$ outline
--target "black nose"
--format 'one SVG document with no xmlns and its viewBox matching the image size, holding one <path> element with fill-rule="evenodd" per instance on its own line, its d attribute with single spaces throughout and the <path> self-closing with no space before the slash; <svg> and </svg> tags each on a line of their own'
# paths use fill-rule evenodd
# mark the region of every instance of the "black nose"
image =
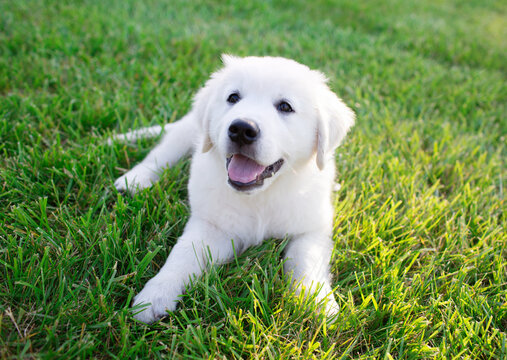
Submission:
<svg viewBox="0 0 507 360">
<path fill-rule="evenodd" d="M 254 122 L 250 120 L 241 120 L 237 119 L 232 122 L 228 130 L 228 134 L 230 139 L 234 142 L 240 145 L 247 145 L 253 143 L 259 137 L 260 131 L 258 125 Z"/>
</svg>

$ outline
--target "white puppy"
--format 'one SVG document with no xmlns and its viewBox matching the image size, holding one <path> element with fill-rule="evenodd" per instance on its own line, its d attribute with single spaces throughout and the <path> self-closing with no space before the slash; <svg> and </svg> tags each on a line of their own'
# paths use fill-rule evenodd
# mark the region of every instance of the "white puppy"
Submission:
<svg viewBox="0 0 507 360">
<path fill-rule="evenodd" d="M 134 299 L 134 305 L 147 304 L 135 317 L 149 324 L 176 308 L 179 297 L 192 277 L 200 275 L 209 263 L 209 256 L 215 264 L 230 261 L 234 254 L 261 243 L 264 239 L 290 237 L 285 253 L 285 272 L 291 272 L 298 289 L 315 293 L 317 301 L 323 300 L 328 314 L 336 313 L 338 306 L 333 298 L 330 280 L 329 263 L 332 249 L 333 209 L 331 198 L 335 174 L 334 151 L 354 123 L 354 114 L 328 87 L 322 74 L 292 60 L 273 57 L 241 57 L 223 56 L 224 67 L 215 73 L 195 97 L 191 111 L 180 120 L 165 127 L 166 133 L 158 146 L 139 164 L 115 181 L 118 191 L 136 191 L 149 186 L 158 179 L 162 169 L 173 164 L 186 154 L 193 153 L 190 178 L 188 186 L 191 215 L 183 233 L 173 248 L 164 266 Z M 161 131 L 159 126 L 116 136 L 117 139 L 131 140 Z"/>
</svg>

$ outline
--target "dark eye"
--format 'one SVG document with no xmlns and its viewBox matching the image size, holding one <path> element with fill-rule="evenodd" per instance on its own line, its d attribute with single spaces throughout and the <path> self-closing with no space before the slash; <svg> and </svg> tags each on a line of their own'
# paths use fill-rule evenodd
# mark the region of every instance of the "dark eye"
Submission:
<svg viewBox="0 0 507 360">
<path fill-rule="evenodd" d="M 285 113 L 289 113 L 294 112 L 294 111 L 290 104 L 285 101 L 281 101 L 276 107 L 278 111 Z"/>
<path fill-rule="evenodd" d="M 233 93 L 229 95 L 227 99 L 227 102 L 231 104 L 234 104 L 240 101 L 241 99 L 239 93 Z"/>
</svg>

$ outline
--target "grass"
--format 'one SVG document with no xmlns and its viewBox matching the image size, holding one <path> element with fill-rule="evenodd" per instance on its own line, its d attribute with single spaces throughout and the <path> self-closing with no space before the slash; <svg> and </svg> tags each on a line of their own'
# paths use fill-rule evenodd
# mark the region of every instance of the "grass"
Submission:
<svg viewBox="0 0 507 360">
<path fill-rule="evenodd" d="M 507 7 L 502 1 L 325 1 L 141 1 L 20 1 L 0 2 L 0 306 L 0 358 L 143 358 L 374 359 L 507 359 L 507 288 L 505 179 Z M 340 189 L 336 199 L 335 249 L 332 264 L 336 296 L 342 308 L 336 324 L 327 324 L 304 300 L 292 296 L 279 259 L 287 240 L 273 240 L 251 249 L 230 264 L 216 268 L 197 281 L 182 299 L 181 309 L 152 327 L 135 322 L 128 311 L 132 298 L 159 269 L 188 220 L 187 192 L 188 160 L 165 172 L 160 184 L 133 197 L 122 197 L 113 190 L 112 181 L 147 154 L 154 141 L 141 141 L 135 146 L 106 146 L 103 140 L 113 132 L 176 119 L 189 110 L 192 95 L 219 65 L 219 55 L 224 52 L 240 55 L 282 55 L 327 72 L 333 89 L 358 113 L 357 125 L 337 154 Z"/>
</svg>

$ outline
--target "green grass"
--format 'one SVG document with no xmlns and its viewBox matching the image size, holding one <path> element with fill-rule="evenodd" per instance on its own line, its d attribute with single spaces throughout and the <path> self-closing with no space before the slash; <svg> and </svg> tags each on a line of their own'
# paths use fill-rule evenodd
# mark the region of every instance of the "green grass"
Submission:
<svg viewBox="0 0 507 360">
<path fill-rule="evenodd" d="M 507 359 L 506 191 L 507 7 L 503 1 L 303 1 L 68 1 L 18 1 L 0 1 L 0 358 L 141 358 L 376 359 Z M 224 52 L 240 55 L 282 55 L 327 72 L 333 89 L 358 113 L 357 125 L 336 155 L 341 187 L 336 200 L 335 246 L 332 266 L 340 312 L 337 324 L 329 324 L 302 300 L 292 295 L 279 258 L 286 240 L 271 240 L 203 276 L 183 298 L 180 310 L 151 327 L 135 322 L 128 311 L 132 298 L 160 268 L 188 218 L 187 194 L 188 160 L 167 171 L 158 185 L 133 197 L 122 197 L 113 190 L 112 181 L 148 153 L 155 141 L 141 141 L 136 146 L 103 144 L 106 136 L 129 128 L 175 120 L 189 110 L 192 95 L 220 64 L 219 55 Z"/>
</svg>

